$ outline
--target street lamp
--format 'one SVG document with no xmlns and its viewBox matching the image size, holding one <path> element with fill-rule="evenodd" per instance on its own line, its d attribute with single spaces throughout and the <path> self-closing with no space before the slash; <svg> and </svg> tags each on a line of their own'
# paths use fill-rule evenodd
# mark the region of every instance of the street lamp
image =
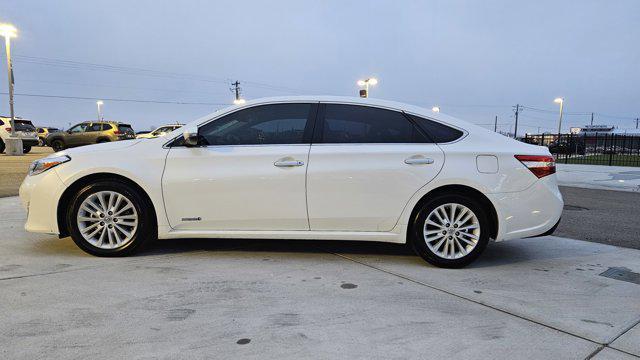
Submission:
<svg viewBox="0 0 640 360">
<path fill-rule="evenodd" d="M 439 113 L 440 111 L 440 110 L 439 106 L 433 106 L 432 109 L 433 112 Z"/>
<path fill-rule="evenodd" d="M 13 86 L 14 85 L 11 56 L 11 46 L 10 39 L 17 36 L 17 31 L 16 27 L 10 24 L 2 23 L 0 26 L 0 36 L 5 37 L 5 44 L 7 64 L 9 91 L 9 100 L 11 132 L 10 139 L 6 144 L 7 146 L 7 150 L 6 154 L 11 155 L 22 155 L 22 143 L 21 139 L 15 137 L 15 123 L 14 102 L 13 97 L 14 93 Z"/>
<path fill-rule="evenodd" d="M 241 105 L 246 103 L 246 100 L 241 98 L 236 98 L 238 99 L 234 99 L 233 103 L 236 105 Z"/>
<path fill-rule="evenodd" d="M 102 111 L 101 107 L 104 103 L 104 102 L 100 100 L 96 102 L 97 106 L 98 116 L 98 121 L 102 121 L 103 119 Z"/>
<path fill-rule="evenodd" d="M 363 80 L 358 80 L 356 85 L 366 88 L 359 91 L 360 97 L 367 98 L 369 93 L 369 88 L 370 84 L 372 86 L 377 84 L 378 80 L 375 78 L 370 78 Z"/>
<path fill-rule="evenodd" d="M 564 98 L 560 97 L 554 99 L 554 102 L 560 104 L 559 114 L 558 133 L 558 142 L 560 139 L 562 122 L 563 110 Z"/>
</svg>

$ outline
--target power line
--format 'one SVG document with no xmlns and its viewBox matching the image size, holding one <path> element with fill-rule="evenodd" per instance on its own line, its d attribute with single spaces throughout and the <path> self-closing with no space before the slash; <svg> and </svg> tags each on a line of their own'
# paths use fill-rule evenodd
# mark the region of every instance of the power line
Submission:
<svg viewBox="0 0 640 360">
<path fill-rule="evenodd" d="M 154 100 L 138 99 L 113 98 L 103 97 L 91 97 L 69 96 L 58 95 L 36 94 L 18 93 L 14 93 L 15 96 L 33 97 L 50 98 L 70 99 L 85 100 L 98 100 L 118 102 L 150 103 L 166 104 L 189 105 L 227 106 L 232 104 L 226 103 L 193 102 L 173 101 Z M 8 92 L 0 92 L 1 95 L 8 95 Z"/>
<path fill-rule="evenodd" d="M 154 77 L 157 78 L 171 78 L 196 81 L 220 83 L 228 83 L 232 78 L 224 78 L 172 72 L 154 70 L 142 68 L 118 66 L 109 65 L 48 58 L 20 55 L 13 56 L 20 62 L 40 65 L 60 67 L 75 70 L 101 71 L 119 73 L 128 75 Z M 255 81 L 242 80 L 246 84 L 250 84 L 256 87 L 263 88 L 276 91 L 292 93 L 305 93 L 310 91 Z"/>
</svg>

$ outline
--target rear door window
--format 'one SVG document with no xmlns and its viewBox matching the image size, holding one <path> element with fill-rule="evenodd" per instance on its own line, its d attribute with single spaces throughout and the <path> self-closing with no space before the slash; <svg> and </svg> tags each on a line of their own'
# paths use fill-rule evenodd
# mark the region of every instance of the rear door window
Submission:
<svg viewBox="0 0 640 360">
<path fill-rule="evenodd" d="M 321 140 L 322 143 L 424 143 L 429 141 L 401 112 L 372 107 L 340 104 L 326 104 Z"/>
</svg>

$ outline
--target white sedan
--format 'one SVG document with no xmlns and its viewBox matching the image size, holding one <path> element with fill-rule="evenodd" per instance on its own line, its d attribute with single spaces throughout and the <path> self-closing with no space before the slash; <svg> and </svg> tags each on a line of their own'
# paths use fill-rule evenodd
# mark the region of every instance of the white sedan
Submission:
<svg viewBox="0 0 640 360">
<path fill-rule="evenodd" d="M 83 251 L 100 256 L 131 255 L 158 238 L 234 238 L 356 240 L 411 244 L 417 253 L 431 264 L 444 267 L 463 267 L 481 255 L 490 239 L 497 241 L 551 234 L 559 222 L 564 202 L 557 186 L 554 160 L 547 148 L 522 143 L 453 117 L 405 104 L 370 99 L 327 97 L 288 97 L 257 100 L 219 110 L 161 138 L 99 144 L 62 151 L 33 163 L 19 193 L 28 213 L 26 231 L 70 236 Z"/>
</svg>

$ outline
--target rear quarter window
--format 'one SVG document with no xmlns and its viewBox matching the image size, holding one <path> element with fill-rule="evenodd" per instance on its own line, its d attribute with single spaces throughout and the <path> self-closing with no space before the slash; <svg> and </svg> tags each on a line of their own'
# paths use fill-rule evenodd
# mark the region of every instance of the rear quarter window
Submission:
<svg viewBox="0 0 640 360">
<path fill-rule="evenodd" d="M 435 121 L 430 120 L 417 116 L 408 114 L 415 122 L 429 137 L 433 142 L 438 143 L 445 143 L 454 141 L 460 139 L 464 134 L 462 131 L 440 123 Z"/>
<path fill-rule="evenodd" d="M 127 124 L 119 124 L 118 126 L 118 130 L 122 132 L 129 133 L 134 133 L 134 132 L 131 126 Z"/>
</svg>

